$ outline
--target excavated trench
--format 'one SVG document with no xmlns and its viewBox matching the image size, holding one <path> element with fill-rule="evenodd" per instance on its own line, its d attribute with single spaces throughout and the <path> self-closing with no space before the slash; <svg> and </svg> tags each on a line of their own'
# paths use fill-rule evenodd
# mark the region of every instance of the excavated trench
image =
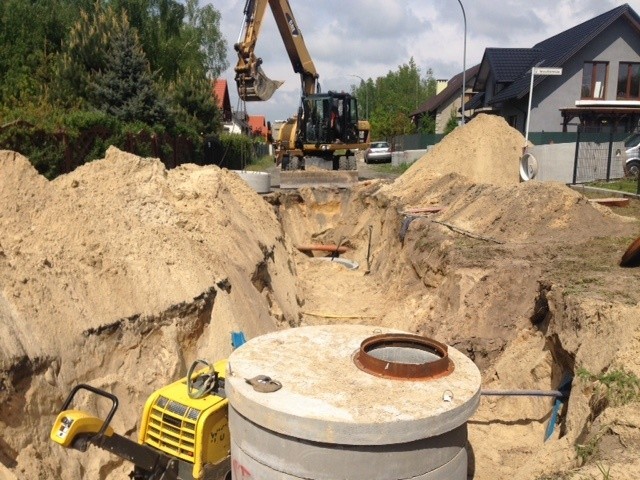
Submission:
<svg viewBox="0 0 640 480">
<path fill-rule="evenodd" d="M 150 174 L 136 163 L 152 188 L 173 193 L 156 202 L 145 189 L 145 222 L 161 222 L 139 229 L 152 240 L 171 238 L 170 249 L 159 249 L 160 269 L 147 268 L 151 253 L 141 248 L 140 263 L 124 263 L 117 268 L 142 271 L 135 286 L 125 289 L 122 277 L 116 277 L 117 293 L 104 305 L 89 296 L 76 324 L 65 296 L 91 292 L 91 286 L 74 289 L 71 273 L 74 257 L 64 255 L 73 248 L 73 239 L 63 239 L 64 248 L 51 248 L 44 264 L 40 253 L 27 251 L 28 235 L 36 236 L 53 221 L 32 217 L 30 234 L 15 233 L 0 243 L 0 271 L 5 289 L 0 300 L 0 313 L 17 339 L 0 359 L 0 478 L 125 479 L 132 466 L 92 447 L 87 453 L 63 450 L 48 440 L 48 433 L 58 408 L 73 385 L 86 382 L 118 395 L 121 406 L 111 425 L 116 432 L 135 438 L 144 401 L 152 391 L 183 375 L 194 358 L 219 359 L 231 353 L 230 332 L 241 330 L 250 338 L 278 329 L 309 325 L 354 323 L 394 328 L 427 336 L 455 347 L 473 359 L 482 372 L 483 388 L 505 390 L 555 390 L 566 375 L 576 376 L 579 367 L 596 374 L 637 356 L 638 281 L 632 273 L 605 268 L 615 263 L 616 251 L 598 249 L 598 264 L 589 264 L 589 277 L 575 278 L 592 248 L 612 245 L 608 237 L 601 241 L 595 220 L 604 232 L 619 221 L 602 215 L 577 196 L 567 194 L 556 204 L 557 187 L 525 186 L 507 191 L 463 181 L 457 176 L 446 176 L 429 184 L 429 192 L 410 204 L 389 192 L 387 181 L 365 181 L 350 190 L 314 189 L 274 192 L 261 198 L 245 190 L 231 173 L 191 168 Z M 484 397 L 469 424 L 470 478 L 477 480 L 523 478 L 539 479 L 580 466 L 575 445 L 603 438 L 613 445 L 603 458 L 614 466 L 621 450 L 610 440 L 620 434 L 633 453 L 639 443 L 615 417 L 602 421 L 607 411 L 592 383 L 576 380 L 549 442 L 544 439 L 554 401 L 547 398 Z M 347 247 L 340 256 L 360 265 L 353 271 L 334 261 L 322 261 L 295 247 L 312 244 L 332 244 Z M 93 264 L 112 274 L 107 246 L 96 239 L 105 233 L 88 219 L 80 251 L 90 245 L 100 261 Z M 25 311 L 45 320 L 30 327 L 33 338 L 45 338 L 50 329 L 51 346 L 32 346 L 18 328 Z M 20 284 L 41 297 L 64 299 L 31 311 L 25 295 L 17 296 Z M 134 202 L 134 216 L 125 218 L 127 235 L 135 239 L 120 248 L 134 254 L 140 206 Z M 85 181 L 80 173 L 76 179 L 62 179 L 57 187 L 76 196 Z M 104 413 L 105 406 L 87 397 L 76 407 Z M 60 329 L 45 322 L 56 316 L 69 319 Z M 509 213 L 529 209 L 540 214 L 526 219 Z M 549 207 L 553 215 L 530 206 L 532 200 Z M 628 284 L 634 293 L 621 294 L 617 287 Z M 209 246 L 207 241 L 223 233 L 225 238 Z M 629 226 L 622 226 L 617 235 L 629 235 Z M 208 181 L 196 188 L 185 181 Z M 586 462 L 587 474 L 594 472 L 594 464 Z M 56 297 L 56 284 L 63 284 L 61 296 Z M 100 281 L 107 274 L 88 272 Z M 569 218 L 558 228 L 560 216 Z M 581 290 L 588 278 L 590 290 Z"/>
<path fill-rule="evenodd" d="M 594 388 L 576 377 L 576 364 L 596 372 L 608 369 L 616 354 L 616 346 L 598 347 L 603 328 L 601 322 L 610 322 L 606 329 L 613 334 L 623 317 L 629 318 L 628 306 L 582 300 L 567 294 L 567 280 L 556 267 L 557 243 L 500 241 L 456 226 L 460 217 L 442 215 L 439 208 L 427 208 L 428 213 L 419 213 L 378 193 L 382 183 L 375 182 L 350 191 L 313 190 L 274 194 L 266 198 L 276 209 L 286 235 L 296 244 L 337 244 L 349 247 L 344 256 L 361 265 L 356 272 L 297 254 L 296 266 L 302 300 L 299 324 L 361 323 L 396 328 L 438 339 L 466 353 L 481 368 L 484 389 L 511 391 L 534 390 L 548 392 L 562 387 L 567 393 L 567 379 L 575 378 L 570 399 L 564 399 L 553 428 L 549 429 L 554 401 L 551 397 L 483 397 L 479 410 L 470 421 L 470 479 L 542 478 L 546 474 L 571 470 L 583 461 L 575 458 L 574 445 L 585 443 L 602 406 L 594 405 Z M 622 343 L 629 330 L 614 333 Z M 558 441 L 562 446 L 562 454 L 558 453 Z"/>
<path fill-rule="evenodd" d="M 518 266 L 498 262 L 506 252 L 503 245 L 465 236 L 433 222 L 435 215 L 416 216 L 409 223 L 402 207 L 377 194 L 380 184 L 374 183 L 353 191 L 309 190 L 271 195 L 267 200 L 276 207 L 285 232 L 294 244 L 338 244 L 348 247 L 344 257 L 359 263 L 360 269 L 353 271 L 298 254 L 296 264 L 302 299 L 300 325 L 316 325 L 336 323 L 358 323 L 397 328 L 425 335 L 447 343 L 466 353 L 481 369 L 487 385 L 497 385 L 506 389 L 555 389 L 566 374 L 573 375 L 574 359 L 563 347 L 557 335 L 544 335 L 552 319 L 548 298 L 549 286 L 540 283 L 541 269 L 536 265 L 513 257 Z M 470 420 L 470 473 L 475 479 L 497 478 L 495 473 L 505 469 L 502 463 L 516 465 L 523 461 L 522 448 L 527 445 L 532 449 L 542 446 L 552 401 L 524 399 L 484 399 L 476 419 Z M 502 371 L 495 368 L 501 356 L 515 342 L 520 342 L 517 351 L 525 350 L 533 365 L 515 365 L 501 383 L 494 380 Z M 495 463 L 496 451 L 515 452 L 507 462 L 503 456 Z M 565 434 L 565 406 L 556 436 Z M 487 458 L 486 451 L 488 442 L 493 453 Z M 522 275 L 525 267 L 530 273 Z"/>
<path fill-rule="evenodd" d="M 396 328 L 425 335 L 447 343 L 466 353 L 481 369 L 486 386 L 508 389 L 555 389 L 565 374 L 574 374 L 576 351 L 567 350 L 560 335 L 551 328 L 558 313 L 569 308 L 550 293 L 553 286 L 541 281 L 542 271 L 536 263 L 513 257 L 506 264 L 501 262 L 509 247 L 465 235 L 433 222 L 433 214 L 418 216 L 408 224 L 402 206 L 377 193 L 382 184 L 375 181 L 354 190 L 306 189 L 296 192 L 272 193 L 263 198 L 274 210 L 282 228 L 283 238 L 294 246 L 286 257 L 274 253 L 274 249 L 261 245 L 261 255 L 249 277 L 244 296 L 252 303 L 264 300 L 277 328 L 338 323 L 357 323 Z M 0 416 L 8 431 L 24 429 L 24 420 L 42 434 L 17 441 L 7 437 L 0 442 L 0 460 L 19 477 L 34 470 L 49 478 L 125 478 L 130 466 L 92 447 L 89 454 L 53 450 L 44 435 L 63 396 L 57 385 L 86 382 L 117 394 L 122 406 L 112 425 L 116 431 L 134 436 L 144 398 L 153 389 L 184 374 L 190 361 L 202 352 L 202 336 L 215 330 L 216 302 L 240 287 L 225 277 L 188 302 L 180 302 L 155 315 L 136 314 L 84 330 L 74 345 L 79 353 L 72 367 L 53 359 L 22 360 L 9 369 L 2 383 L 5 400 Z M 547 399 L 484 399 L 477 414 L 470 421 L 470 479 L 506 478 L 544 445 L 543 437 L 552 404 Z M 276 272 L 284 270 L 296 274 L 298 317 L 288 317 L 278 309 L 273 283 Z M 335 262 L 315 261 L 323 253 L 305 254 L 294 247 L 307 244 L 338 244 L 348 249 L 341 257 L 357 263 L 360 267 L 353 271 Z M 555 437 L 567 436 L 567 409 L 565 405 Z M 94 399 L 84 399 L 81 408 L 105 409 Z M 577 416 L 571 428 L 585 430 L 587 419 Z M 20 459 L 31 453 L 38 464 L 26 466 Z M 239 319 L 236 327 L 253 332 L 252 324 Z M 215 335 L 227 339 L 228 331 L 217 331 Z M 210 361 L 221 354 L 209 349 Z"/>
</svg>

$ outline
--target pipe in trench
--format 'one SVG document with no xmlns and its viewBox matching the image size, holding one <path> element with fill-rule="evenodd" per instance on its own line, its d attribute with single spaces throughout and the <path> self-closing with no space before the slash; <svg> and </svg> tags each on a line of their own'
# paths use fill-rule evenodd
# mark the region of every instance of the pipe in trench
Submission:
<svg viewBox="0 0 640 480">
<path fill-rule="evenodd" d="M 486 396 L 520 396 L 543 397 L 566 398 L 568 397 L 568 393 L 557 390 L 544 391 L 546 390 L 481 390 L 481 395 Z"/>
</svg>

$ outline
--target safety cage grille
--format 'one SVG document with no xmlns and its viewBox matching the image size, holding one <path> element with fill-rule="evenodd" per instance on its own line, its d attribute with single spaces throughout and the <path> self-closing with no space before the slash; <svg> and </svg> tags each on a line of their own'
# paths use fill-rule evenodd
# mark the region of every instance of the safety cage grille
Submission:
<svg viewBox="0 0 640 480">
<path fill-rule="evenodd" d="M 195 448 L 196 426 L 200 411 L 164 397 L 160 395 L 152 407 L 145 436 L 144 443 L 154 447 L 164 452 L 192 463 L 194 462 Z"/>
</svg>

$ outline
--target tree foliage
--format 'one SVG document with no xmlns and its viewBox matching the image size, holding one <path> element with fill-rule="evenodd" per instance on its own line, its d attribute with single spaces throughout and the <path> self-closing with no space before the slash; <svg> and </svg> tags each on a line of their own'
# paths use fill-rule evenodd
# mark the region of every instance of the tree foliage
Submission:
<svg viewBox="0 0 640 480">
<path fill-rule="evenodd" d="M 423 77 L 412 57 L 408 64 L 399 65 L 397 70 L 388 72 L 385 76 L 367 80 L 351 88 L 358 99 L 361 117 L 365 105 L 366 115 L 371 123 L 373 138 L 381 138 L 390 139 L 397 135 L 415 133 L 416 127 L 411 123 L 410 115 L 416 108 L 436 93 L 436 82 L 429 69 Z"/>
<path fill-rule="evenodd" d="M 201 8 L 198 5 L 198 0 L 186 0 L 186 19 L 187 21 L 184 34 L 189 40 L 188 41 L 201 46 L 202 48 L 201 52 L 204 56 L 204 62 L 205 69 L 210 77 L 217 78 L 228 65 L 226 58 L 226 43 L 222 35 L 219 27 L 220 19 L 220 13 L 211 5 L 207 5 Z"/>
<path fill-rule="evenodd" d="M 165 104 L 158 94 L 153 80 L 145 54 L 142 50 L 136 33 L 130 26 L 126 15 L 122 13 L 119 21 L 115 22 L 115 29 L 108 37 L 107 47 L 104 58 L 104 67 L 95 73 L 93 81 L 89 89 L 89 100 L 94 107 L 126 123 L 138 121 L 148 125 L 169 124 L 168 112 Z"/>
<path fill-rule="evenodd" d="M 418 132 L 426 134 L 435 134 L 436 128 L 436 123 L 435 116 L 429 115 L 424 115 L 420 118 L 420 122 L 418 126 Z"/>
<path fill-rule="evenodd" d="M 190 125 L 194 132 L 200 134 L 217 132 L 220 130 L 222 114 L 215 104 L 211 101 L 211 87 L 210 82 L 200 76 L 187 71 L 185 74 L 181 74 L 176 81 L 171 84 L 169 91 L 174 104 L 176 118 L 184 125 Z"/>
<path fill-rule="evenodd" d="M 212 80 L 227 67 L 225 42 L 219 28 L 220 14 L 212 5 L 199 6 L 199 0 L 1 0 L 0 5 L 0 124 L 25 116 L 26 109 L 33 112 L 27 117 L 38 118 L 38 111 L 101 110 L 123 121 L 141 122 L 151 126 L 160 122 L 166 128 L 202 133 L 212 133 L 220 128 L 211 86 Z M 132 76 L 126 80 L 124 72 L 128 70 Z"/>
<path fill-rule="evenodd" d="M 451 113 L 450 117 L 447 122 L 443 131 L 444 135 L 451 133 L 454 129 L 458 127 L 458 120 L 457 118 L 454 110 L 452 110 Z"/>
<path fill-rule="evenodd" d="M 39 99 L 47 96 L 49 84 L 52 78 L 55 61 L 71 25 L 78 14 L 82 1 L 71 2 L 63 0 L 1 0 L 0 5 L 0 105 L 7 106 L 23 105 L 27 103 L 37 103 Z"/>
</svg>

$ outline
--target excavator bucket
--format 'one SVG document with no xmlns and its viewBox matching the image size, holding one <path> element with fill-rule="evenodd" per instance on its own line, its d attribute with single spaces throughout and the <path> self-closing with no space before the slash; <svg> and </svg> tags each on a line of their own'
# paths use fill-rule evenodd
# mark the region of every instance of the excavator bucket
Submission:
<svg viewBox="0 0 640 480">
<path fill-rule="evenodd" d="M 255 74 L 251 75 L 240 75 L 236 77 L 239 97 L 245 101 L 265 101 L 270 99 L 275 91 L 283 84 L 283 81 L 270 80 L 259 65 L 256 69 Z"/>
</svg>

